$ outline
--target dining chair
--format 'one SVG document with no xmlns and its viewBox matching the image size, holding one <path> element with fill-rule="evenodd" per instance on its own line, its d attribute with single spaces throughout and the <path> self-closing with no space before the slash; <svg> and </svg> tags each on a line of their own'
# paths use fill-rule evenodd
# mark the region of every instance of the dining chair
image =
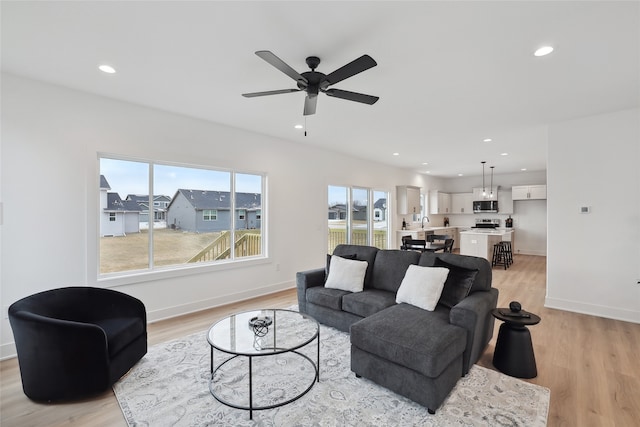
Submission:
<svg viewBox="0 0 640 427">
<path fill-rule="evenodd" d="M 406 250 L 412 250 L 424 252 L 426 249 L 426 240 L 418 239 L 406 239 L 405 244 Z"/>
<path fill-rule="evenodd" d="M 454 241 L 454 239 L 447 238 L 449 239 L 445 239 L 445 243 L 444 250 L 445 253 L 452 253 Z"/>
</svg>

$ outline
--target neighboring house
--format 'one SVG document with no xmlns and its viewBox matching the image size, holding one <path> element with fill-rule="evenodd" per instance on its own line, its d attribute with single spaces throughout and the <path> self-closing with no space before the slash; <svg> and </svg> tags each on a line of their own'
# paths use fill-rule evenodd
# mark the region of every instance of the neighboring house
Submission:
<svg viewBox="0 0 640 427">
<path fill-rule="evenodd" d="M 229 230 L 231 226 L 230 192 L 186 189 L 179 189 L 172 199 L 167 208 L 167 227 L 174 228 L 195 232 L 208 232 Z M 235 193 L 235 229 L 254 229 L 261 228 L 261 195 L 257 193 Z"/>
<path fill-rule="evenodd" d="M 386 221 L 387 219 L 387 202 L 386 198 L 382 198 L 377 200 L 374 204 L 374 221 Z"/>
<path fill-rule="evenodd" d="M 328 220 L 346 220 L 347 209 L 345 204 L 336 204 L 328 208 Z M 386 198 L 382 198 L 375 202 L 374 207 L 374 221 L 384 221 L 387 217 L 387 213 Z M 367 221 L 367 206 L 354 205 L 352 211 L 353 221 Z"/>
<path fill-rule="evenodd" d="M 344 204 L 335 204 L 337 205 L 330 206 L 328 212 L 328 219 L 331 220 L 346 220 L 346 212 L 347 214 L 346 205 Z"/>
<path fill-rule="evenodd" d="M 153 200 L 154 222 L 166 221 L 166 210 L 171 201 L 171 197 L 164 195 L 154 195 Z M 128 201 L 134 201 L 141 207 L 140 222 L 144 223 L 149 222 L 149 195 L 142 195 L 128 194 L 125 200 Z"/>
<path fill-rule="evenodd" d="M 136 233 L 140 232 L 139 219 L 141 209 L 139 205 L 132 201 L 123 201 L 117 193 L 108 192 L 111 188 L 105 177 L 101 174 L 100 179 L 100 234 L 102 237 L 109 236 L 123 236 L 129 233 Z"/>
</svg>

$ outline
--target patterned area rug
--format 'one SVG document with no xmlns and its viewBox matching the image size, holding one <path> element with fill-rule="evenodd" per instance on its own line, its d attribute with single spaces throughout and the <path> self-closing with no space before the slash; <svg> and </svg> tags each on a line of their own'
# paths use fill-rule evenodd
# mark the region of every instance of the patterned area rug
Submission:
<svg viewBox="0 0 640 427">
<path fill-rule="evenodd" d="M 357 378 L 350 370 L 350 344 L 348 334 L 321 325 L 320 381 L 300 399 L 279 408 L 253 411 L 253 420 L 249 420 L 249 412 L 225 406 L 212 397 L 210 389 L 210 349 L 204 332 L 151 347 L 145 357 L 127 374 L 113 388 L 129 426 L 380 426 L 546 426 L 550 393 L 547 388 L 528 383 L 476 365 L 461 379 L 435 415 L 428 414 L 427 409 L 363 378 Z M 258 401 L 253 403 L 264 406 L 290 398 L 291 394 L 306 389 L 313 379 L 315 371 L 307 360 L 294 354 L 254 358 L 254 395 Z M 213 390 L 229 400 L 244 405 L 248 404 L 248 384 L 246 363 L 237 358 L 226 364 L 216 375 Z M 314 341 L 304 352 L 314 361 L 317 348 Z"/>
</svg>

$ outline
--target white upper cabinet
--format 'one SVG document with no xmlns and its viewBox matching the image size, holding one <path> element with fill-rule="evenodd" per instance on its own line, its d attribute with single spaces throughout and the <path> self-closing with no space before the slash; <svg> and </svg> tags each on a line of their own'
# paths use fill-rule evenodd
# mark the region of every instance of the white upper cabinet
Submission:
<svg viewBox="0 0 640 427">
<path fill-rule="evenodd" d="M 412 186 L 396 186 L 397 208 L 397 212 L 399 215 L 416 214 L 421 214 L 420 199 L 420 188 Z"/>
<path fill-rule="evenodd" d="M 526 186 L 512 186 L 512 200 L 535 200 L 546 199 L 546 185 L 530 185 Z"/>
<path fill-rule="evenodd" d="M 473 214 L 473 193 L 452 193 L 451 196 L 451 213 L 456 214 Z"/>
<path fill-rule="evenodd" d="M 498 195 L 498 212 L 502 214 L 513 214 L 514 212 L 513 204 L 512 193 L 508 191 L 501 191 Z"/>
<path fill-rule="evenodd" d="M 448 193 L 444 193 L 437 190 L 431 190 L 430 193 L 430 201 L 429 205 L 431 214 L 446 214 L 451 213 L 451 195 Z"/>
</svg>

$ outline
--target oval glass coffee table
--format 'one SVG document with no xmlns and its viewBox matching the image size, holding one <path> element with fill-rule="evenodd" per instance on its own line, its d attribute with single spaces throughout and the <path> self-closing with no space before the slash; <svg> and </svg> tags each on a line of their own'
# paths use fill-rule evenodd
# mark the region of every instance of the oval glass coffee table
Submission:
<svg viewBox="0 0 640 427">
<path fill-rule="evenodd" d="M 276 309 L 265 309 L 234 314 L 216 322 L 210 329 L 207 335 L 208 342 L 211 348 L 211 366 L 210 391 L 214 398 L 228 406 L 239 409 L 248 410 L 251 420 L 254 410 L 270 409 L 285 405 L 298 399 L 308 392 L 319 379 L 320 331 L 318 322 L 310 316 L 292 310 Z M 303 353 L 314 340 L 316 341 L 315 360 L 310 355 Z M 220 361 L 214 360 L 214 351 L 223 353 Z"/>
</svg>

